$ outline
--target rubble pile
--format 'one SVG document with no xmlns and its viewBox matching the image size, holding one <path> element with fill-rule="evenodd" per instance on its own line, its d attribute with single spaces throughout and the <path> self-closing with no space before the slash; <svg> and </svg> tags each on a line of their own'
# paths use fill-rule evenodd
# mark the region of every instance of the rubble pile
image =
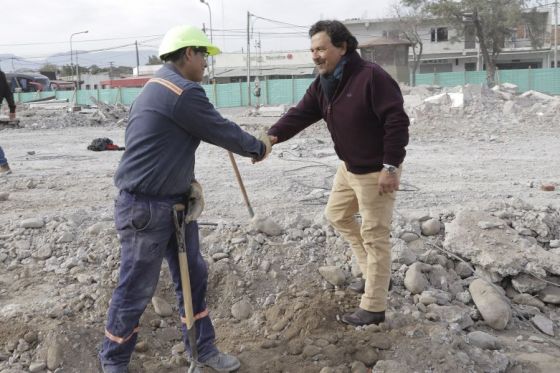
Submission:
<svg viewBox="0 0 560 373">
<path fill-rule="evenodd" d="M 552 123 L 560 122 L 560 98 L 535 91 L 528 91 L 522 94 L 517 93 L 517 86 L 505 82 L 490 89 L 485 86 L 469 84 L 448 88 L 433 86 L 402 87 L 407 112 L 413 119 L 413 123 L 419 127 L 414 133 L 421 136 L 425 135 L 430 136 L 452 130 L 457 135 L 476 138 L 483 133 L 488 133 L 495 138 L 519 127 L 523 127 L 529 123 L 533 126 L 546 128 Z"/>
<path fill-rule="evenodd" d="M 128 115 L 128 108 L 121 104 L 113 105 L 105 104 L 99 101 L 95 100 L 96 105 L 89 107 L 78 107 L 79 110 L 74 111 L 70 103 L 66 102 L 61 104 L 58 99 L 51 102 L 47 101 L 39 103 L 22 104 L 18 106 L 18 111 L 17 115 L 20 120 L 20 127 L 32 129 L 49 129 L 73 127 L 89 127 L 93 126 L 120 127 L 127 125 Z"/>
<path fill-rule="evenodd" d="M 445 358 L 436 365 L 439 370 L 506 372 L 517 364 L 512 352 L 542 345 L 552 347 L 560 325 L 560 256 L 556 253 L 560 244 L 560 212 L 550 207 L 536 208 L 520 200 L 493 203 L 479 210 L 464 210 L 433 216 L 427 213 L 396 217 L 393 224 L 393 289 L 390 293 L 388 321 L 378 326 L 354 328 L 331 322 L 334 316 L 354 307 L 359 297 L 345 289 L 350 280 L 360 273 L 347 244 L 319 215 L 312 220 L 296 213 L 278 224 L 254 221 L 246 225 L 228 224 L 202 225 L 202 251 L 209 265 L 209 303 L 220 334 L 229 331 L 237 336 L 225 342 L 226 348 L 240 352 L 256 348 L 285 360 L 263 360 L 258 372 L 289 363 L 322 367 L 321 372 L 359 372 L 374 364 L 381 373 L 386 365 L 402 371 L 432 369 L 434 350 L 425 350 L 431 344 L 443 349 Z M 118 279 L 118 241 L 109 210 L 92 211 L 79 210 L 69 214 L 25 218 L 0 227 L 0 265 L 6 269 L 0 280 L 4 285 L 0 297 L 18 293 L 18 304 L 4 304 L 0 309 L 0 318 L 11 324 L 24 319 L 28 325 L 15 334 L 9 333 L 0 346 L 0 372 L 49 369 L 53 371 L 65 364 L 63 354 L 50 356 L 67 343 L 61 340 L 65 325 L 80 319 L 86 322 L 84 333 L 94 340 L 100 338 L 110 294 Z M 165 268 L 163 279 L 144 320 L 138 349 L 158 350 L 150 359 L 140 352 L 137 362 L 148 368 L 155 361 L 168 368 L 184 366 L 187 362 L 179 352 L 181 344 L 172 283 Z M 55 320 L 61 328 L 57 332 L 33 326 L 46 320 Z M 515 342 L 501 336 L 498 332 L 505 329 L 515 332 Z M 43 279 L 39 285 L 29 286 L 35 276 Z M 95 372 L 95 362 L 91 357 L 85 360 L 91 367 Z M 425 339 L 426 345 L 409 342 Z M 420 359 L 421 354 L 429 354 L 429 359 Z M 44 287 L 48 283 L 57 283 L 56 287 Z M 75 330 L 68 338 L 78 337 Z"/>
</svg>

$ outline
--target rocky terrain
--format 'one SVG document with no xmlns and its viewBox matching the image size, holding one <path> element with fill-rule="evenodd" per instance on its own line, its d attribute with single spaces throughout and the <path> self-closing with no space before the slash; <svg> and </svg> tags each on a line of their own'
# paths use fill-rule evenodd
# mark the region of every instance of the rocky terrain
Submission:
<svg viewBox="0 0 560 373">
<path fill-rule="evenodd" d="M 338 161 L 324 123 L 314 125 L 290 141 L 276 146 L 269 159 L 254 166 L 245 158 L 236 157 L 257 219 L 250 220 L 225 150 L 204 144 L 198 150 L 196 173 L 205 190 L 206 208 L 200 219 L 202 249 L 209 266 L 208 304 L 216 327 L 218 347 L 241 357 L 241 372 L 315 372 L 319 373 L 404 372 L 557 372 L 560 365 L 560 176 L 560 99 L 534 92 L 518 95 L 513 86 L 503 85 L 492 91 L 473 86 L 444 89 L 429 86 L 402 89 L 412 121 L 411 138 L 392 224 L 393 269 L 387 321 L 379 326 L 353 328 L 338 322 L 340 315 L 356 307 L 360 298 L 345 287 L 359 271 L 348 246 L 324 220 L 323 212 Z M 112 218 L 115 189 L 111 180 L 121 155 L 118 151 L 93 152 L 86 149 L 94 138 L 106 137 L 123 146 L 127 112 L 119 107 L 101 107 L 68 114 L 63 107 L 45 104 L 20 107 L 21 128 L 0 130 L 0 142 L 14 172 L 0 178 L 0 373 L 41 372 L 98 372 L 97 352 L 102 337 L 107 306 L 119 272 L 119 244 Z M 180 339 L 179 321 L 170 274 L 164 265 L 158 290 L 142 319 L 139 340 L 130 368 L 133 373 L 185 372 L 187 362 Z M 242 108 L 219 111 L 253 133 L 274 123 L 280 110 L 251 111 Z"/>
</svg>

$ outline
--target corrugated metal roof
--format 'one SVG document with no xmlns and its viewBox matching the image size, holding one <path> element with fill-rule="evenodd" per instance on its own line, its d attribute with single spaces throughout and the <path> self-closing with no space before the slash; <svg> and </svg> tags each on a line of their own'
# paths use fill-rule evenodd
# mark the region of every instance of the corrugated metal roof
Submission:
<svg viewBox="0 0 560 373">
<path fill-rule="evenodd" d="M 251 68 L 251 76 L 261 76 L 284 75 L 288 76 L 292 75 L 296 76 L 303 75 L 310 75 L 314 74 L 315 65 L 307 65 L 305 66 L 283 66 L 260 68 L 253 66 Z M 216 68 L 214 74 L 215 78 L 226 77 L 240 77 L 248 75 L 246 67 L 231 67 L 229 68 Z"/>
</svg>

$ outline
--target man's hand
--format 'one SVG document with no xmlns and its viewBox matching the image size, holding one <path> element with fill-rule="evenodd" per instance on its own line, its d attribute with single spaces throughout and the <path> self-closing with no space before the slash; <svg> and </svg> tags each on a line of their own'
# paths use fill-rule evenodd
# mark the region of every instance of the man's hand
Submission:
<svg viewBox="0 0 560 373">
<path fill-rule="evenodd" d="M 397 191 L 399 187 L 399 182 L 400 182 L 398 173 L 390 173 L 383 169 L 380 173 L 378 181 L 379 189 L 379 195 L 383 195 L 385 193 L 391 193 Z"/>
<path fill-rule="evenodd" d="M 276 136 L 271 136 L 267 134 L 263 131 L 261 131 L 258 136 L 257 139 L 261 141 L 265 146 L 266 149 L 263 157 L 259 159 L 255 158 L 251 159 L 253 164 L 261 161 L 265 159 L 270 153 L 272 149 L 272 146 L 277 143 L 278 140 Z"/>
<path fill-rule="evenodd" d="M 16 114 L 11 112 L 9 114 L 9 120 L 15 120 L 16 118 Z"/>
<path fill-rule="evenodd" d="M 203 191 L 201 185 L 196 181 L 192 181 L 190 187 L 190 192 L 188 200 L 187 213 L 185 219 L 186 223 L 197 220 L 201 214 L 204 208 L 204 200 Z"/>
</svg>

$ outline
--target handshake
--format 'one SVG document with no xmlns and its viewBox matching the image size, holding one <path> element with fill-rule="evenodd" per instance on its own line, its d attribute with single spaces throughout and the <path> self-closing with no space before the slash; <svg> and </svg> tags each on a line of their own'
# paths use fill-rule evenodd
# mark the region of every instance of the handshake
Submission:
<svg viewBox="0 0 560 373">
<path fill-rule="evenodd" d="M 278 139 L 276 136 L 273 136 L 269 135 L 264 131 L 260 131 L 257 137 L 256 138 L 262 142 L 265 146 L 266 149 L 264 155 L 260 158 L 252 158 L 252 162 L 253 164 L 261 161 L 265 159 L 270 153 L 272 149 L 272 146 L 277 143 Z"/>
</svg>

